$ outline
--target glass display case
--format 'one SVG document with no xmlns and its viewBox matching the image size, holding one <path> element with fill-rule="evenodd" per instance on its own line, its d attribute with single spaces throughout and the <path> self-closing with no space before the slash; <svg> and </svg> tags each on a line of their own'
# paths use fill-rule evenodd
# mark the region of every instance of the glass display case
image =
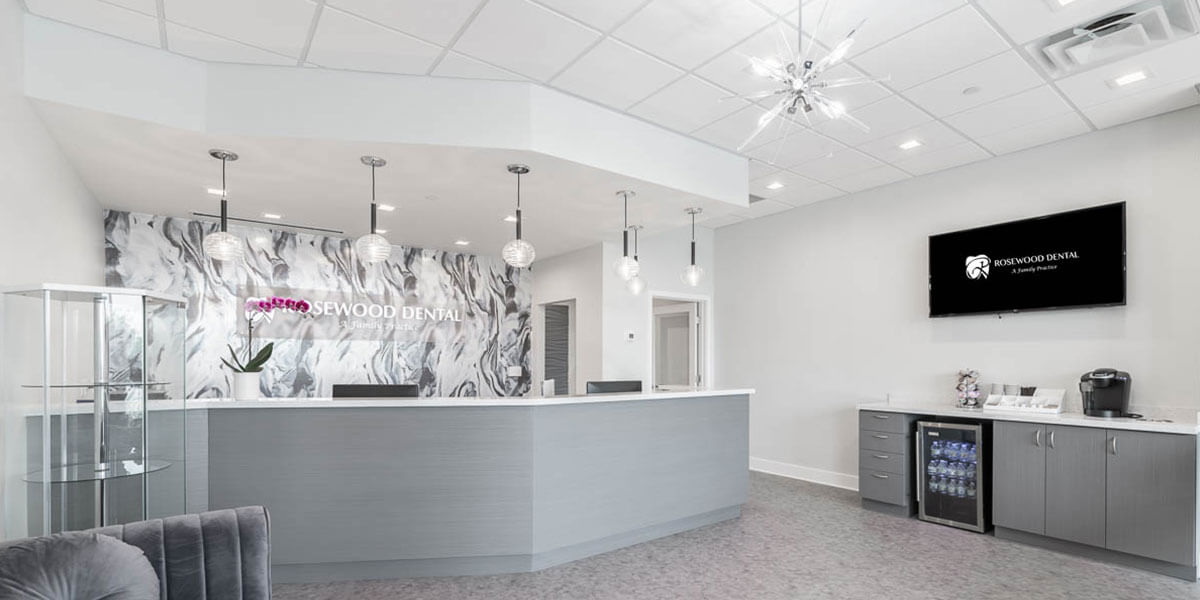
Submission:
<svg viewBox="0 0 1200 600">
<path fill-rule="evenodd" d="M 10 539 L 135 521 L 185 512 L 185 478 L 186 422 L 185 381 L 186 300 L 180 297 L 133 289 L 45 284 L 4 292 L 4 358 L 3 363 L 5 536 Z"/>
</svg>

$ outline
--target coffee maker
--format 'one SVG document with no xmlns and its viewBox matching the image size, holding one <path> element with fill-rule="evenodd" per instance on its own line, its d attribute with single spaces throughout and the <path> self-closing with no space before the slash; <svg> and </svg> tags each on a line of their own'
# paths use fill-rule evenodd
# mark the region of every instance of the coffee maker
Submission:
<svg viewBox="0 0 1200 600">
<path fill-rule="evenodd" d="M 1128 412 L 1132 381 L 1129 373 L 1109 368 L 1099 368 L 1082 375 L 1080 381 L 1080 388 L 1084 414 L 1088 416 L 1105 417 L 1137 417 Z"/>
</svg>

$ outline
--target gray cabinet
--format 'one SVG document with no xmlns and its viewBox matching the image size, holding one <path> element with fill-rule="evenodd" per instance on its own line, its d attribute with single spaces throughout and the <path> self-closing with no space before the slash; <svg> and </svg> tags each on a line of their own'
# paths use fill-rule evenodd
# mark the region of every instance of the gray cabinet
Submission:
<svg viewBox="0 0 1200 600">
<path fill-rule="evenodd" d="M 1000 421 L 993 425 L 992 464 L 992 519 L 994 525 L 1041 535 L 1045 533 L 1046 519 L 1046 475 L 1045 426 L 1040 424 Z"/>
<path fill-rule="evenodd" d="M 859 492 L 865 506 L 878 510 L 884 505 L 888 512 L 911 515 L 914 507 L 913 497 L 914 481 L 911 446 L 913 424 L 918 416 L 908 414 L 877 411 L 859 411 L 860 432 L 859 471 Z"/>
<path fill-rule="evenodd" d="M 1101 547 L 1105 545 L 1106 504 L 1105 499 L 1106 475 L 1105 444 L 1106 432 L 1097 428 L 1046 425 L 1045 448 L 1046 457 L 1045 478 L 1045 536 Z"/>
<path fill-rule="evenodd" d="M 1196 436 L 1107 430 L 1106 524 L 1108 549 L 1185 565 L 1195 565 L 1196 550 L 1197 482 L 1196 478 L 1197 458 Z"/>
</svg>

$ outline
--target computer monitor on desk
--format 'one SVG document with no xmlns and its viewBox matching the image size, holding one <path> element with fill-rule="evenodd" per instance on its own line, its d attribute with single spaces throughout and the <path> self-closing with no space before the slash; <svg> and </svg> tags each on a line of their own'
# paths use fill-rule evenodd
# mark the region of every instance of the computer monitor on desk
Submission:
<svg viewBox="0 0 1200 600">
<path fill-rule="evenodd" d="M 414 384 L 333 384 L 332 390 L 333 399 L 348 398 L 413 398 L 418 397 L 418 386 Z"/>
<path fill-rule="evenodd" d="M 586 384 L 586 394 L 592 394 L 617 393 L 634 393 L 642 391 L 642 382 L 639 380 L 616 380 L 612 381 L 588 381 Z"/>
</svg>

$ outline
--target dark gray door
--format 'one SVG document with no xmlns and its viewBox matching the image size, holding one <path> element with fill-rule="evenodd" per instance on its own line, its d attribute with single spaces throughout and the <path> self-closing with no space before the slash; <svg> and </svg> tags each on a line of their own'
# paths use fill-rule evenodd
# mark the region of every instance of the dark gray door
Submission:
<svg viewBox="0 0 1200 600">
<path fill-rule="evenodd" d="M 551 304 L 545 306 L 544 363 L 545 379 L 554 379 L 555 395 L 561 395 L 568 394 L 570 389 L 569 374 L 570 323 L 569 321 L 570 309 L 568 305 Z"/>
<path fill-rule="evenodd" d="M 1039 534 L 1043 534 L 1045 530 L 1045 486 L 1046 480 L 1045 425 L 998 421 L 993 426 L 992 486 L 993 490 L 993 523 L 998 526 Z"/>
<path fill-rule="evenodd" d="M 1107 430 L 1107 548 L 1123 552 L 1190 566 L 1195 565 L 1195 537 L 1197 492 L 1196 471 L 1197 459 L 1196 436 Z"/>
<path fill-rule="evenodd" d="M 1046 463 L 1045 536 L 1101 547 L 1105 545 L 1105 527 L 1106 513 L 1105 490 L 1106 468 L 1105 447 L 1106 431 L 1095 428 L 1046 425 Z"/>
</svg>

